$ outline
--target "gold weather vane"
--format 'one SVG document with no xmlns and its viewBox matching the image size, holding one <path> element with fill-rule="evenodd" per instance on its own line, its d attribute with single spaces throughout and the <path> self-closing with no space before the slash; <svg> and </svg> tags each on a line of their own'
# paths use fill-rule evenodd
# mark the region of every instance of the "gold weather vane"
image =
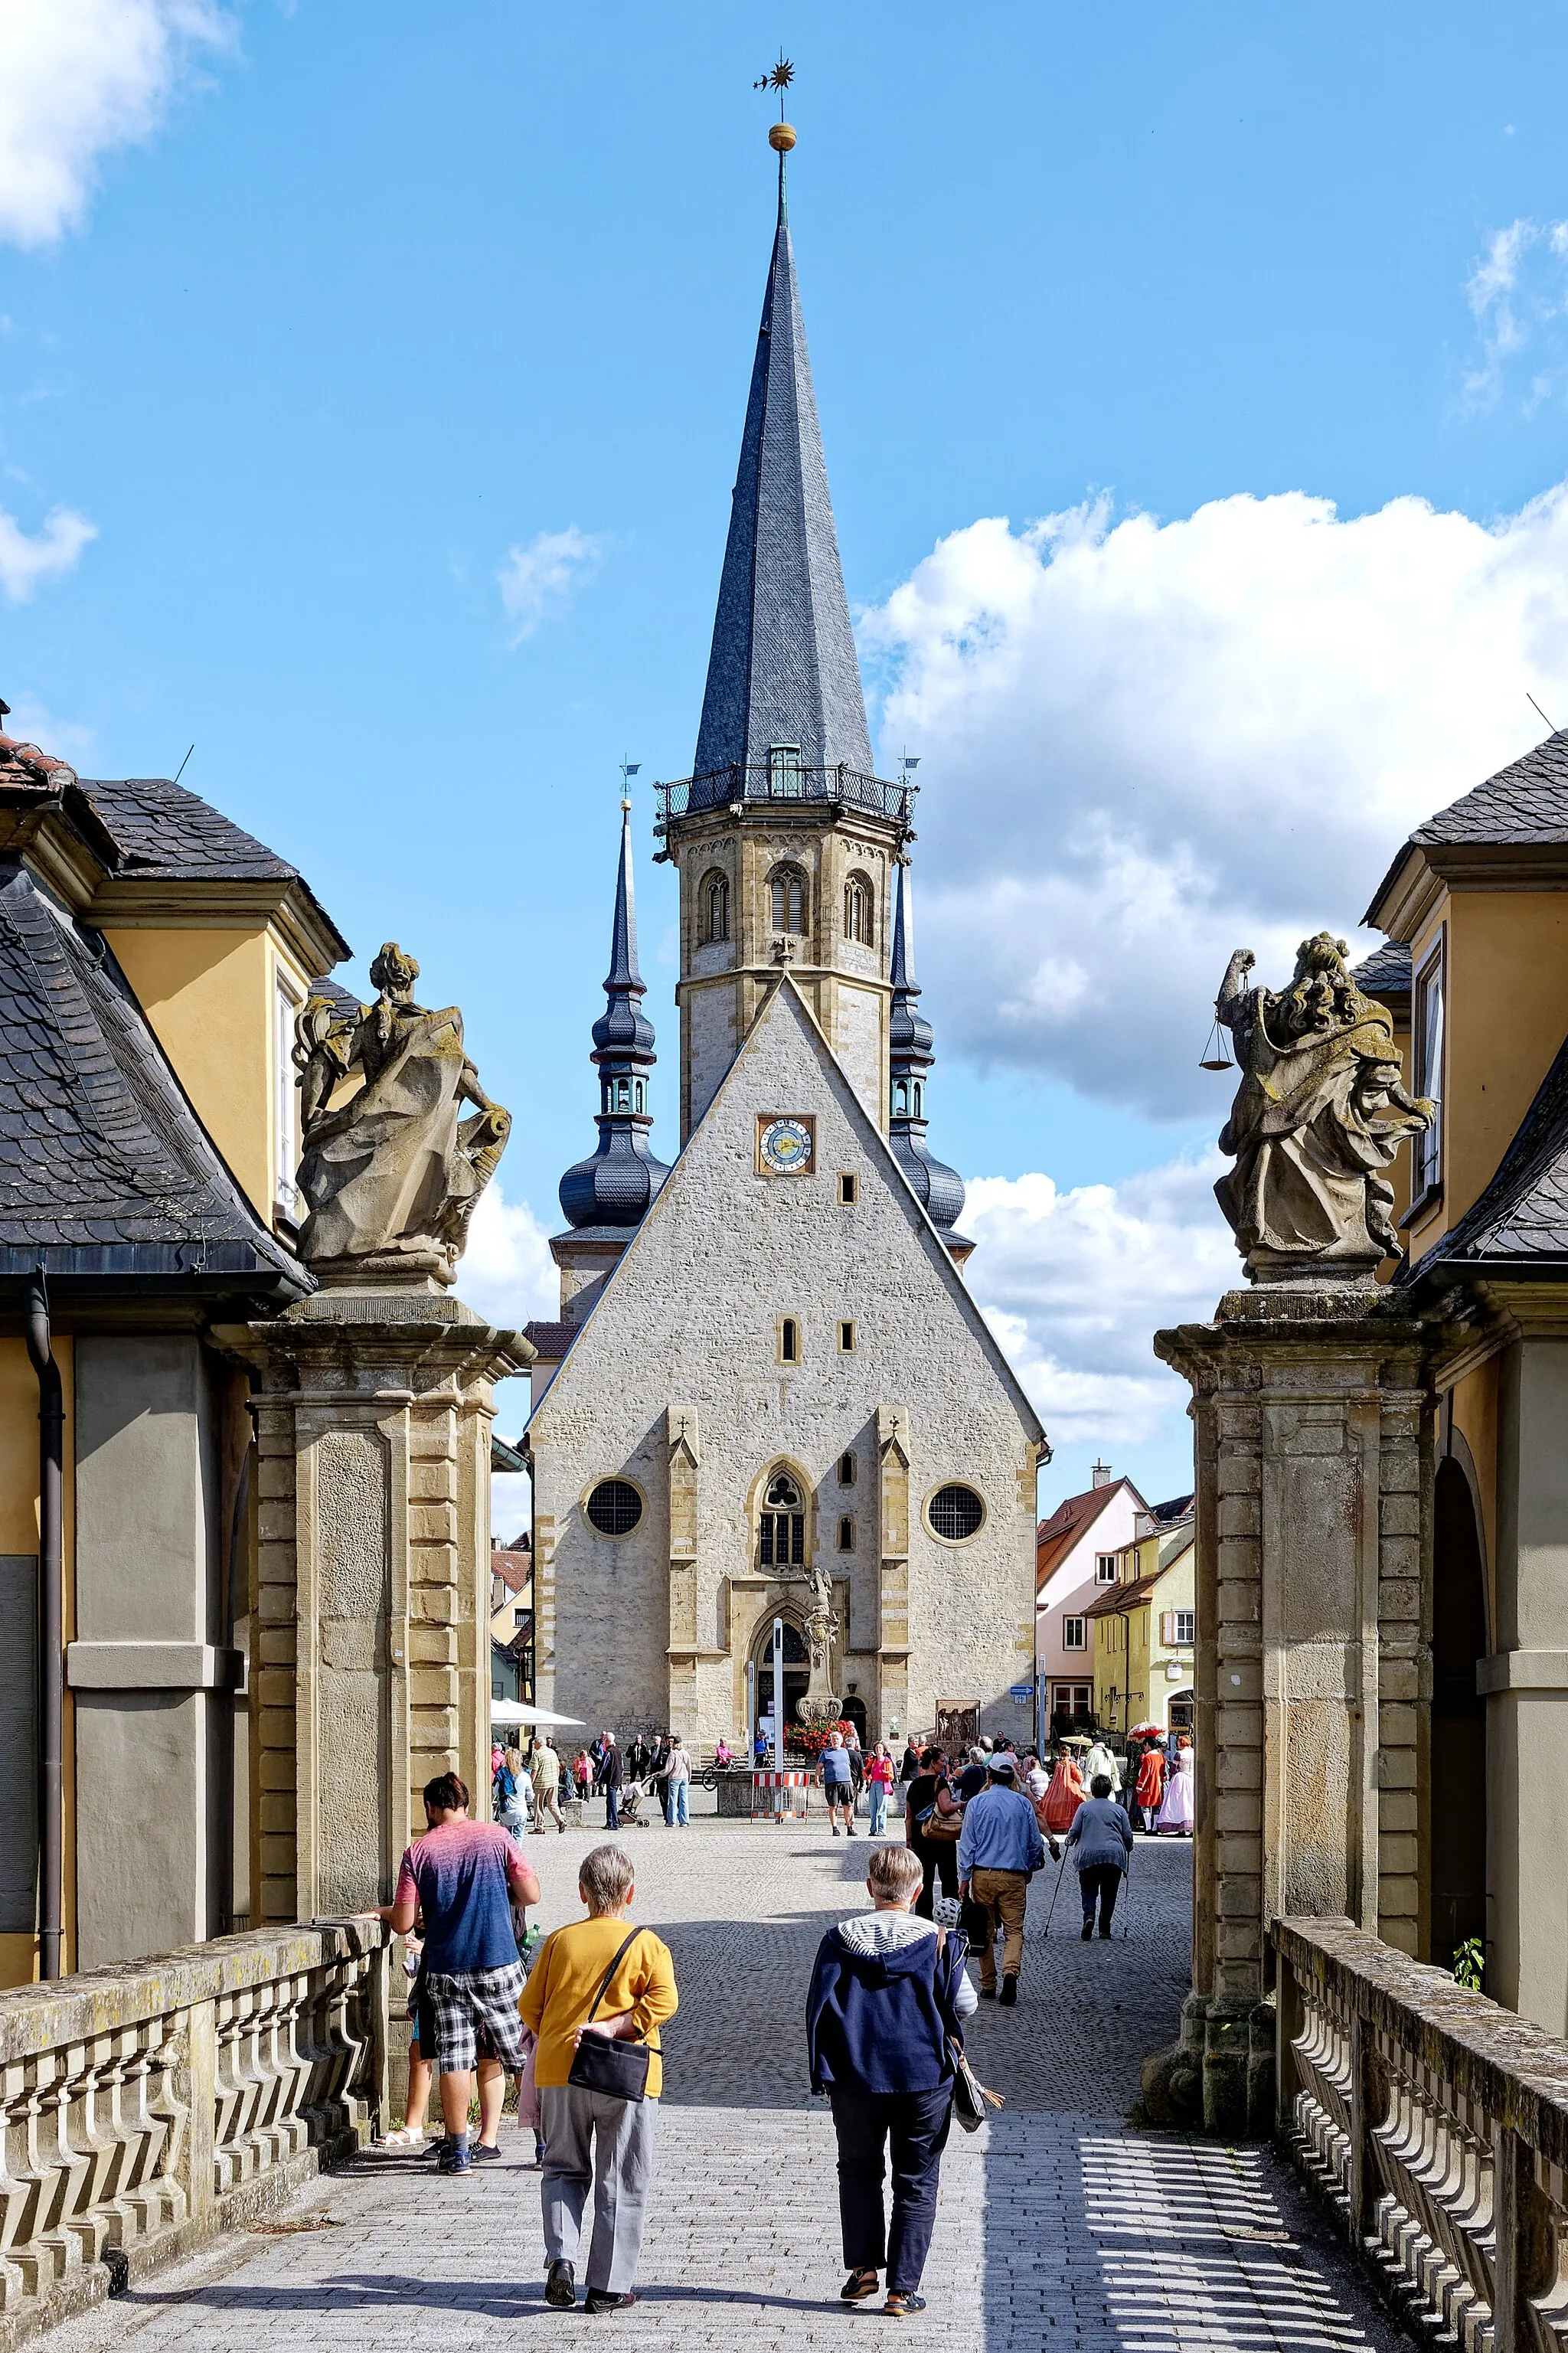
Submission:
<svg viewBox="0 0 1568 2353">
<path fill-rule="evenodd" d="M 752 85 L 757 90 L 776 91 L 779 101 L 779 121 L 769 130 L 769 143 L 780 156 L 782 175 L 784 155 L 795 145 L 795 132 L 784 119 L 784 91 L 793 84 L 795 74 L 794 63 L 784 56 L 782 50 L 777 62 Z"/>
</svg>

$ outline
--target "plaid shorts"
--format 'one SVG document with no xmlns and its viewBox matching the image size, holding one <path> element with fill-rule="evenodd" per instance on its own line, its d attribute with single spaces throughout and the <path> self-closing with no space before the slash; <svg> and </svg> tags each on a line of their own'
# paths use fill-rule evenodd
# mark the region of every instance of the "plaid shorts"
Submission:
<svg viewBox="0 0 1568 2353">
<path fill-rule="evenodd" d="M 478 2058 L 497 2058 L 509 2072 L 519 2073 L 524 2064 L 523 2031 L 517 2004 L 526 1978 L 520 1961 L 487 1970 L 447 1974 L 432 1972 L 426 1975 L 421 2027 L 427 2017 L 434 2031 L 434 2051 L 426 2051 L 421 2032 L 421 2051 L 443 2073 L 473 2070 Z"/>
</svg>

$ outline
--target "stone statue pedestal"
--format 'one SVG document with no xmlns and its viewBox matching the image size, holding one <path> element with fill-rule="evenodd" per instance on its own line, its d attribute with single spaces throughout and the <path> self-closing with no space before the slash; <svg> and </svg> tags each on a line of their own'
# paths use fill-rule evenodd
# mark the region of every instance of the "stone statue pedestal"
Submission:
<svg viewBox="0 0 1568 2353">
<path fill-rule="evenodd" d="M 424 1824 L 421 1788 L 437 1772 L 456 1768 L 471 1788 L 476 1816 L 489 1810 L 489 1448 L 493 1381 L 523 1368 L 534 1352 L 522 1335 L 495 1329 L 433 1283 L 423 1289 L 323 1289 L 272 1321 L 225 1329 L 219 1341 L 256 1369 L 258 1478 L 257 1568 L 251 1608 L 250 1736 L 254 1924 L 342 1915 L 390 1900 L 400 1852 Z"/>
<path fill-rule="evenodd" d="M 1418 1859 L 1428 1829 L 1419 1817 L 1430 1709 L 1430 1638 L 1423 1604 L 1422 1565 L 1431 1497 L 1429 1351 L 1436 1336 L 1385 1291 L 1327 1282 L 1229 1293 L 1213 1322 L 1157 1334 L 1155 1352 L 1193 1384 L 1195 1440 L 1196 1647 L 1194 1976 L 1180 2044 L 1145 2068 L 1145 2103 L 1156 2121 L 1196 2122 L 1226 2136 L 1273 2128 L 1273 2012 L 1262 2011 L 1269 1922 L 1282 1915 L 1343 1915 L 1412 1955 L 1425 1951 Z"/>
</svg>

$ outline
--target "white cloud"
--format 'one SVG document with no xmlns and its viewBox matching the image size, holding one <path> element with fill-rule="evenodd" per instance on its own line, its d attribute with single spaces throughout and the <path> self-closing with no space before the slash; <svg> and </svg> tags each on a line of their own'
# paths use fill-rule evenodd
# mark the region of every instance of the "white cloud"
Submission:
<svg viewBox="0 0 1568 2353">
<path fill-rule="evenodd" d="M 25 248 L 47 245 L 82 223 L 92 193 L 100 157 L 113 149 L 145 140 L 155 132 L 195 56 L 231 43 L 234 25 L 211 0 L 7 0 L 0 12 L 0 237 Z"/>
<path fill-rule="evenodd" d="M 1226 958 L 1239 944 L 1258 952 L 1261 976 L 1278 983 L 1300 939 L 1322 926 L 1349 931 L 1410 828 L 1525 750 L 1542 732 L 1526 693 L 1568 723 L 1568 484 L 1489 526 L 1407 497 L 1352 521 L 1308 495 L 1232 496 L 1167 524 L 1142 514 L 1114 523 L 1103 501 L 1016 531 L 994 517 L 953 533 L 862 626 L 863 639 L 889 666 L 885 738 L 922 754 L 917 881 L 922 976 L 942 1050 L 1032 1069 L 1161 1118 L 1219 1112 L 1216 1089 L 1195 1071 Z"/>
<path fill-rule="evenodd" d="M 456 1287 L 463 1300 L 500 1328 L 519 1329 L 531 1319 L 555 1319 L 559 1314 L 559 1277 L 549 1253 L 546 1231 L 525 1201 L 508 1203 L 500 1182 L 492 1181 L 476 1207 L 464 1255 L 459 1263 Z"/>
<path fill-rule="evenodd" d="M 596 569 L 602 554 L 601 542 L 573 525 L 558 532 L 539 532 L 526 546 L 513 546 L 498 577 L 503 607 L 510 624 L 508 643 L 515 647 L 535 633 L 544 620 L 564 609 L 578 588 Z"/>
<path fill-rule="evenodd" d="M 1190 1392 L 1150 1355 L 1151 1331 L 1179 1321 L 1208 1318 L 1221 1294 L 1240 1277 L 1236 1252 L 1211 1191 L 1223 1165 L 1217 1155 L 1201 1161 L 1179 1160 L 1115 1185 L 1085 1186 L 1062 1193 L 1045 1174 L 973 1181 L 963 1222 L 980 1245 L 971 1267 L 971 1288 L 1057 1447 L 1146 1448 L 1176 1433 Z"/>
<path fill-rule="evenodd" d="M 1465 378 L 1466 397 L 1476 405 L 1495 402 L 1505 385 L 1510 364 L 1529 352 L 1531 360 L 1521 398 L 1528 412 L 1562 383 L 1568 350 L 1563 322 L 1568 321 L 1568 223 L 1520 218 L 1491 234 L 1484 258 L 1475 266 L 1466 285 L 1467 298 L 1481 338 L 1482 360 Z"/>
<path fill-rule="evenodd" d="M 28 534 L 11 515 L 0 509 L 0 585 L 10 602 L 27 602 L 38 583 L 58 577 L 73 568 L 85 546 L 98 535 L 96 526 L 71 510 L 56 507 L 46 518 L 42 528 L 37 534 Z"/>
</svg>

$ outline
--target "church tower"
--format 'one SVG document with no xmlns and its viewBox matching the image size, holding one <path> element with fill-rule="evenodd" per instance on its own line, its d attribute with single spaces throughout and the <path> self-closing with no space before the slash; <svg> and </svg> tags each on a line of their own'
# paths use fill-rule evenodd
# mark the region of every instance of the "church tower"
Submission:
<svg viewBox="0 0 1568 2353">
<path fill-rule="evenodd" d="M 876 778 L 822 447 L 788 219 L 781 151 L 777 222 L 751 384 L 692 776 L 659 786 L 661 855 L 679 868 L 682 1144 L 704 1113 L 786 965 L 868 1111 L 886 1136 L 889 1121 L 890 948 L 896 860 L 909 837 L 913 786 Z"/>
</svg>

